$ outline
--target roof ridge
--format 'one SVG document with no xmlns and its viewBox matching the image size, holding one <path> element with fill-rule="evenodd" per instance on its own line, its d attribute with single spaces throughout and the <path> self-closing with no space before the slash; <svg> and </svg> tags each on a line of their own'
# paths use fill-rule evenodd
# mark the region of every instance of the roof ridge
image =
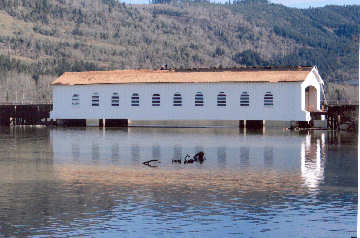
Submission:
<svg viewBox="0 0 360 238">
<path fill-rule="evenodd" d="M 311 69 L 315 66 L 300 66 L 302 65 L 294 66 L 290 65 L 286 66 L 285 65 L 281 65 L 279 66 L 254 66 L 234 67 L 230 67 L 224 68 L 220 67 L 216 68 L 217 67 L 211 68 L 190 68 L 184 69 L 178 68 L 180 69 L 174 69 L 175 72 L 213 72 L 238 71 L 290 71 L 306 71 Z"/>
</svg>

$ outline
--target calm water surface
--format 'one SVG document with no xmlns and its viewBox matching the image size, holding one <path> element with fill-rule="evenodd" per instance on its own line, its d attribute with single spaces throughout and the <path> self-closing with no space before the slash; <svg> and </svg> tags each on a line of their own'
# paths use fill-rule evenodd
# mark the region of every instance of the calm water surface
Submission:
<svg viewBox="0 0 360 238">
<path fill-rule="evenodd" d="M 285 131 L 247 132 L 234 128 L 171 129 L 167 128 L 133 128 L 106 130 L 98 129 L 0 128 L 0 237 L 267 237 L 349 237 L 356 235 L 357 186 L 357 136 L 353 134 L 314 131 L 309 133 L 289 132 Z M 187 153 L 191 155 L 199 151 L 204 151 L 207 159 L 203 164 L 172 164 L 170 160 L 183 158 Z M 161 161 L 156 168 L 147 167 L 141 163 L 152 158 Z"/>
</svg>

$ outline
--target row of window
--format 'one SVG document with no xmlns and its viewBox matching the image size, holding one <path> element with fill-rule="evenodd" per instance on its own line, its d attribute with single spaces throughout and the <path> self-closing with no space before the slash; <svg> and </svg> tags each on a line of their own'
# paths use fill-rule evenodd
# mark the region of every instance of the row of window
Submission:
<svg viewBox="0 0 360 238">
<path fill-rule="evenodd" d="M 247 91 L 243 91 L 240 97 L 240 106 L 250 106 L 250 96 Z M 224 92 L 220 92 L 217 96 L 217 105 L 222 107 L 227 105 L 227 96 Z M 200 92 L 195 93 L 195 97 L 194 106 L 204 106 L 204 95 Z M 266 92 L 264 96 L 264 106 L 273 106 L 273 94 L 270 92 Z M 173 95 L 173 106 L 182 106 L 182 95 L 178 92 Z M 133 93 L 131 97 L 131 106 L 140 106 L 140 97 L 138 93 Z M 115 107 L 120 106 L 120 101 L 119 94 L 115 92 L 111 98 L 111 105 Z M 91 106 L 100 106 L 100 98 L 98 93 L 94 93 L 91 98 Z M 160 106 L 160 98 L 161 100 L 160 94 L 152 94 L 152 106 Z M 72 99 L 72 105 L 80 105 L 80 94 L 73 94 Z"/>
</svg>

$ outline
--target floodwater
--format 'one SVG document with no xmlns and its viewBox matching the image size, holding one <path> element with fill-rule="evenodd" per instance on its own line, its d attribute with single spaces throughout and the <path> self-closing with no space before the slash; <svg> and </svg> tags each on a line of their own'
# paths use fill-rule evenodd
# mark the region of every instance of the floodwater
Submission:
<svg viewBox="0 0 360 238">
<path fill-rule="evenodd" d="M 315 237 L 319 238 L 356 236 L 357 194 L 357 135 L 353 134 L 316 131 L 311 132 L 269 131 L 251 132 L 233 128 L 148 128 L 102 129 L 20 128 L 0 128 L 0 237 L 267 237 Z M 204 163 L 182 164 L 173 164 L 171 160 L 183 158 L 187 154 L 193 155 L 199 151 L 204 151 L 206 156 Z M 155 159 L 160 161 L 156 167 L 144 166 L 142 162 Z"/>
</svg>

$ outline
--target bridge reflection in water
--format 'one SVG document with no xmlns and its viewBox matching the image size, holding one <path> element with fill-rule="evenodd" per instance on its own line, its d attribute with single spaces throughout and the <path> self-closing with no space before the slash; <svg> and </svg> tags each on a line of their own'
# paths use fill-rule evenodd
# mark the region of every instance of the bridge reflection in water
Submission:
<svg viewBox="0 0 360 238">
<path fill-rule="evenodd" d="M 220 230 L 222 236 L 288 237 L 289 232 L 306 237 L 339 237 L 345 234 L 353 235 L 356 227 L 356 214 L 357 194 L 356 147 L 349 136 L 334 140 L 327 133 L 315 132 L 303 135 L 295 132 L 268 131 L 264 134 L 244 132 L 232 128 L 212 129 L 208 128 L 198 129 L 127 128 L 123 130 L 75 129 L 27 129 L 14 128 L 0 135 L 0 171 L 3 176 L 0 185 L 0 220 L 4 222 L 0 226 L 0 234 L 9 237 L 38 236 L 76 237 L 85 236 L 101 237 L 105 234 L 109 236 L 149 237 L 154 235 L 165 237 L 182 237 L 194 234 L 210 237 L 218 237 Z M 201 149 L 206 153 L 207 160 L 202 164 L 172 164 L 171 159 L 184 157 L 186 153 L 193 154 Z M 145 167 L 141 162 L 158 158 L 161 162 L 158 168 Z"/>
<path fill-rule="evenodd" d="M 323 181 L 324 177 L 324 167 L 326 155 L 325 154 L 325 133 L 321 133 L 320 138 L 313 138 L 309 135 L 306 136 L 306 140 L 301 145 L 301 174 L 304 179 L 305 183 L 309 188 L 314 189 Z"/>
<path fill-rule="evenodd" d="M 55 164 L 68 164 L 114 166 L 120 168 L 135 168 L 139 170 L 144 169 L 142 162 L 153 159 L 160 160 L 160 169 L 167 170 L 190 169 L 233 170 L 239 171 L 246 170 L 253 170 L 277 173 L 279 177 L 283 173 L 294 172 L 294 176 L 300 174 L 306 186 L 313 189 L 320 184 L 324 177 L 325 146 L 326 138 L 325 133 L 299 135 L 295 132 L 270 131 L 262 134 L 254 133 L 248 133 L 244 134 L 239 130 L 232 128 L 226 128 L 216 129 L 212 128 L 192 129 L 146 128 L 129 128 L 113 130 L 109 129 L 103 130 L 89 128 L 85 129 L 55 129 L 51 130 L 51 138 Z M 184 165 L 175 165 L 170 162 L 174 159 L 181 159 L 187 154 L 193 155 L 199 151 L 204 151 L 207 159 L 204 164 Z"/>
</svg>

